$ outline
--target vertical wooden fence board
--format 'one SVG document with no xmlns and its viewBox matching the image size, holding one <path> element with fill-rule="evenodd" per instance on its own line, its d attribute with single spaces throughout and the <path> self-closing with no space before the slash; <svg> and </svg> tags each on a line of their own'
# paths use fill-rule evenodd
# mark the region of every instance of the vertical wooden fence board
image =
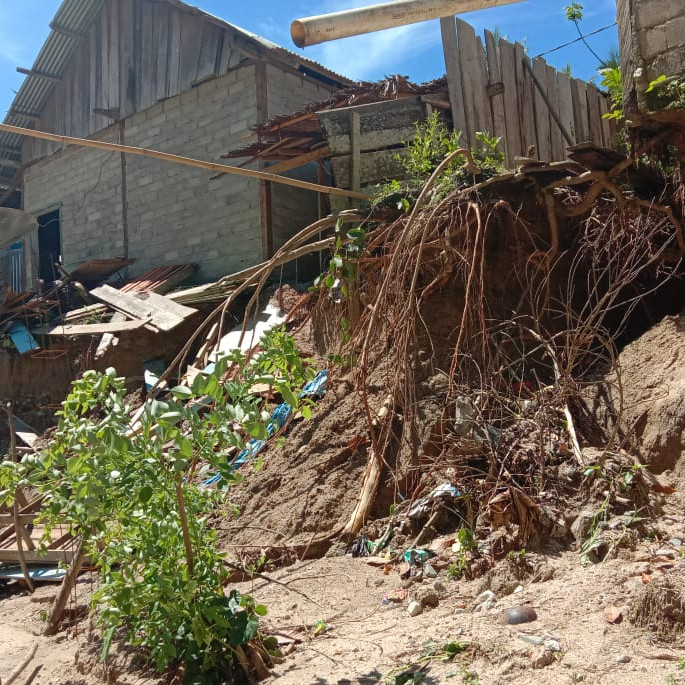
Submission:
<svg viewBox="0 0 685 685">
<path fill-rule="evenodd" d="M 573 78 L 571 82 L 572 95 L 573 99 L 573 112 L 576 135 L 576 140 L 578 143 L 585 142 L 589 139 L 588 118 L 586 88 L 585 83 L 579 79 Z"/>
<path fill-rule="evenodd" d="M 504 97 L 503 92 L 498 94 L 490 96 L 490 105 L 493 124 L 492 134 L 501 138 L 500 148 L 504 153 L 508 164 L 511 157 L 508 148 L 508 144 L 506 132 L 506 123 L 504 105 Z M 496 87 L 502 84 L 502 76 L 499 50 L 496 39 L 492 32 L 486 30 L 485 33 L 488 73 L 488 82 L 490 87 Z"/>
<path fill-rule="evenodd" d="M 550 125 L 552 144 L 552 161 L 556 162 L 566 158 L 566 142 L 559 129 L 559 125 L 550 113 L 551 120 Z M 559 117 L 559 84 L 557 81 L 557 69 L 546 64 L 547 76 L 547 98 L 555 114 Z"/>
<path fill-rule="evenodd" d="M 576 135 L 573 108 L 573 103 L 570 78 L 565 74 L 558 72 L 557 77 L 559 100 L 559 116 L 566 130 L 572 139 L 571 144 L 564 140 L 564 149 L 569 145 L 579 142 Z"/>
<path fill-rule="evenodd" d="M 605 147 L 611 147 L 612 135 L 610 121 L 603 116 L 609 112 L 609 102 L 607 96 L 600 92 L 599 99 L 599 105 L 603 138 Z"/>
<path fill-rule="evenodd" d="M 552 157 L 551 132 L 551 125 L 553 125 L 549 111 L 540 90 L 536 87 L 534 104 L 535 110 L 537 141 L 537 153 L 538 159 L 545 161 L 550 161 Z M 545 61 L 539 58 L 533 59 L 533 71 L 538 81 L 545 87 L 547 82 L 547 74 Z"/>
<path fill-rule="evenodd" d="M 521 138 L 521 122 L 519 116 L 518 107 L 515 56 L 515 49 L 514 45 L 500 38 L 499 47 L 504 91 L 503 95 L 507 133 L 507 148 L 510 155 L 507 160 L 509 166 L 514 167 L 514 157 L 522 155 Z"/>
<path fill-rule="evenodd" d="M 479 46 L 473 27 L 457 18 L 457 38 L 459 53 L 459 63 L 461 67 L 461 75 L 463 99 L 466 118 L 465 141 L 469 147 L 475 147 L 475 132 L 483 130 L 484 126 L 482 92 L 480 82 Z"/>
<path fill-rule="evenodd" d="M 587 103 L 589 126 L 589 132 L 590 140 L 598 145 L 603 145 L 602 125 L 601 125 L 599 105 L 598 92 L 594 86 L 587 84 Z"/>
<path fill-rule="evenodd" d="M 482 125 L 480 130 L 486 131 L 489 135 L 493 135 L 493 121 L 490 100 L 487 94 L 488 78 L 488 71 L 485 47 L 481 38 L 477 37 L 478 62 L 479 68 L 478 76 L 479 82 L 478 101 L 480 104 L 480 110 L 482 114 Z"/>
<path fill-rule="evenodd" d="M 534 91 L 534 84 L 530 74 L 523 64 L 524 60 L 529 60 L 525 53 L 525 47 L 521 44 L 516 42 L 515 51 L 519 109 L 519 114 L 521 121 L 521 147 L 523 155 L 527 155 L 531 147 L 537 147 L 537 140 L 536 135 L 534 103 L 535 96 Z"/>
<path fill-rule="evenodd" d="M 449 94 L 453 120 L 453 128 L 462 132 L 462 141 L 466 142 L 466 120 L 461 79 L 462 68 L 459 61 L 459 52 L 457 38 L 456 21 L 454 16 L 441 19 L 440 23 Z"/>
</svg>

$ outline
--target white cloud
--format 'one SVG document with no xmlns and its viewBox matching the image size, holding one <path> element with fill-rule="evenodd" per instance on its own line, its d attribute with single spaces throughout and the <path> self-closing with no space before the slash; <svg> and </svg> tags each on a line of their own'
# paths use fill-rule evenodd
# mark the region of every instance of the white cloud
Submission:
<svg viewBox="0 0 685 685">
<path fill-rule="evenodd" d="M 361 80 L 377 80 L 388 74 L 397 73 L 400 64 L 406 65 L 410 61 L 419 59 L 427 50 L 440 44 L 440 30 L 436 21 L 432 21 L 400 27 L 328 42 L 304 50 L 303 55 L 324 64 L 328 68 L 351 78 Z M 317 4 L 316 15 L 363 7 L 375 4 L 374 0 L 325 0 Z"/>
<path fill-rule="evenodd" d="M 386 75 L 397 72 L 398 64 L 407 63 L 409 55 L 413 59 L 417 59 L 430 48 L 440 44 L 440 30 L 436 22 L 426 22 L 325 43 L 305 52 L 309 57 L 318 61 L 335 71 L 355 79 L 378 79 Z"/>
</svg>

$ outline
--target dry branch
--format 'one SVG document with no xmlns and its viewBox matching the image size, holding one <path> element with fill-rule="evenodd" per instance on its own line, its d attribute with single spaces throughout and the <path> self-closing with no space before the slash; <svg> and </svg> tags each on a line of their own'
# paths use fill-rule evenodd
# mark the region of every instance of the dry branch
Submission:
<svg viewBox="0 0 685 685">
<path fill-rule="evenodd" d="M 31 661 L 33 659 L 38 648 L 38 644 L 36 641 L 30 649 L 27 655 L 17 667 L 12 672 L 4 682 L 4 685 L 12 685 Z M 3 682 L 0 678 L 0 685 L 3 685 Z"/>
</svg>

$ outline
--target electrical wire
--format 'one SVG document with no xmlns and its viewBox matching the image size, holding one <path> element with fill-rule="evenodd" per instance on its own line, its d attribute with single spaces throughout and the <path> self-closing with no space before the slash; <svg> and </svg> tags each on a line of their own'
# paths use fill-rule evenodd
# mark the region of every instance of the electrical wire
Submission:
<svg viewBox="0 0 685 685">
<path fill-rule="evenodd" d="M 592 36 L 609 29 L 614 27 L 618 24 L 615 22 L 613 23 L 581 36 L 580 37 L 568 42 L 546 51 L 534 56 L 532 59 L 536 59 L 559 50 L 565 47 L 567 47 L 583 40 L 588 37 Z"/>
</svg>

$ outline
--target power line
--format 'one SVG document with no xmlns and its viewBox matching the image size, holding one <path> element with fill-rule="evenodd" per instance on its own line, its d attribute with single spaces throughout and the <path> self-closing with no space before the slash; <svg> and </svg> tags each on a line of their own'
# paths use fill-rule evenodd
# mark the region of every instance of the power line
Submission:
<svg viewBox="0 0 685 685">
<path fill-rule="evenodd" d="M 592 36 L 609 29 L 614 27 L 618 24 L 615 22 L 611 24 L 603 27 L 587 34 L 585 34 L 573 40 L 541 53 L 533 57 L 533 60 L 564 48 L 581 41 L 588 37 Z"/>
</svg>

